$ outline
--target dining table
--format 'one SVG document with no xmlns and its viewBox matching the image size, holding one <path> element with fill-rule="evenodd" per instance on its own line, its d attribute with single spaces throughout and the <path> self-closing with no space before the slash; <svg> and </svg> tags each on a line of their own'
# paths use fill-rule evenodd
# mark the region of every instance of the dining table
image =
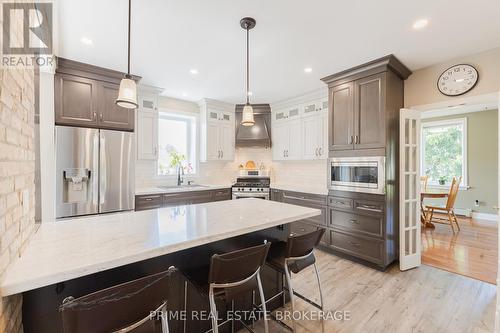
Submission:
<svg viewBox="0 0 500 333">
<path fill-rule="evenodd" d="M 447 198 L 448 196 L 448 192 L 445 192 L 436 189 L 432 190 L 428 190 L 422 191 L 420 195 L 421 213 L 421 222 L 425 228 L 435 228 L 435 226 L 432 222 L 428 221 L 426 221 L 426 215 L 425 208 L 423 203 L 426 198 L 429 199 L 440 199 Z"/>
</svg>

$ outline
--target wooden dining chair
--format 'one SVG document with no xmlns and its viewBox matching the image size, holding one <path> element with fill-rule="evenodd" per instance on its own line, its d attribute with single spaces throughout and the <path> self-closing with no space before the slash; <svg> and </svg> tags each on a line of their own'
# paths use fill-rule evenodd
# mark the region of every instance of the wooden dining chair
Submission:
<svg viewBox="0 0 500 333">
<path fill-rule="evenodd" d="M 453 233 L 455 231 L 453 224 L 454 221 L 459 231 L 460 229 L 457 218 L 454 212 L 454 206 L 458 192 L 462 177 L 457 178 L 453 177 L 452 183 L 450 189 L 445 207 L 439 206 L 426 205 L 426 214 L 425 212 L 426 223 L 432 222 L 437 223 L 448 224 L 451 226 Z M 436 217 L 434 216 L 434 212 L 446 214 L 446 218 Z"/>
<path fill-rule="evenodd" d="M 428 181 L 429 177 L 428 175 L 423 175 L 425 176 L 421 176 L 420 178 L 421 192 L 426 192 L 427 188 Z"/>
</svg>

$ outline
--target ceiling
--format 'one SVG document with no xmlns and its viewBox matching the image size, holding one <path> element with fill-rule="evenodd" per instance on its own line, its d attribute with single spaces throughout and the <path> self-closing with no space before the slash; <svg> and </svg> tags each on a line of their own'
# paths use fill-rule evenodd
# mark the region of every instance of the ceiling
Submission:
<svg viewBox="0 0 500 333">
<path fill-rule="evenodd" d="M 239 25 L 239 20 L 246 15 L 256 18 L 257 26 L 250 34 L 250 89 L 253 93 L 251 101 L 256 103 L 275 102 L 324 87 L 320 78 L 376 58 L 392 53 L 413 70 L 460 56 L 479 52 L 500 46 L 500 1 L 490 0 L 421 0 L 417 1 L 383 0 L 374 1 L 358 0 L 344 1 L 324 0 L 293 1 L 289 0 L 132 0 L 132 72 L 143 77 L 143 83 L 163 88 L 165 95 L 195 101 L 205 97 L 236 103 L 245 102 L 245 32 Z M 125 0 L 66 0 L 58 2 L 58 52 L 60 56 L 126 72 L 127 11 L 129 3 Z M 428 27 L 418 31 L 412 28 L 413 23 L 422 17 L 429 20 Z M 82 37 L 92 41 L 91 46 L 81 42 Z M 198 75 L 190 74 L 190 69 L 198 69 Z M 303 72 L 306 67 L 313 68 L 311 73 Z"/>
</svg>

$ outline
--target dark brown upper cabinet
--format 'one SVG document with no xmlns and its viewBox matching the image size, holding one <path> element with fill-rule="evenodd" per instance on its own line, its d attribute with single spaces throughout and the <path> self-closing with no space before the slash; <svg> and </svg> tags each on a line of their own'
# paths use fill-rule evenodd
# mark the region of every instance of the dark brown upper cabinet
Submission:
<svg viewBox="0 0 500 333">
<path fill-rule="evenodd" d="M 61 74 L 56 76 L 55 81 L 55 115 L 56 123 L 61 124 L 68 124 L 78 126 L 97 126 L 98 94 L 98 82 L 80 77 Z"/>
<path fill-rule="evenodd" d="M 100 88 L 100 94 L 99 101 L 101 104 L 99 108 L 100 113 L 98 122 L 100 127 L 105 128 L 127 130 L 134 131 L 134 114 L 133 110 L 127 109 L 116 105 L 115 101 L 118 95 L 119 85 L 110 83 L 102 82 Z"/>
<path fill-rule="evenodd" d="M 385 92 L 385 73 L 380 73 L 354 82 L 354 149 L 381 148 L 385 147 L 385 110 L 384 106 Z"/>
<path fill-rule="evenodd" d="M 55 124 L 63 125 L 134 131 L 135 110 L 122 108 L 116 105 L 115 101 L 118 96 L 119 84 L 124 75 L 123 73 L 58 57 L 58 63 L 55 78 Z M 135 81 L 139 81 L 140 77 L 134 76 Z"/>
<path fill-rule="evenodd" d="M 329 150 L 344 150 L 353 148 L 354 138 L 354 84 L 351 82 L 333 87 L 330 91 L 331 101 L 331 106 L 329 114 Z"/>
<path fill-rule="evenodd" d="M 393 54 L 365 64 L 332 75 L 322 79 L 329 87 L 329 145 L 330 155 L 337 155 L 336 151 L 362 151 L 378 149 L 378 153 L 384 155 L 383 150 L 395 139 L 397 122 L 399 111 L 403 106 L 403 82 L 411 73 Z M 352 152 L 347 155 L 356 154 Z"/>
</svg>

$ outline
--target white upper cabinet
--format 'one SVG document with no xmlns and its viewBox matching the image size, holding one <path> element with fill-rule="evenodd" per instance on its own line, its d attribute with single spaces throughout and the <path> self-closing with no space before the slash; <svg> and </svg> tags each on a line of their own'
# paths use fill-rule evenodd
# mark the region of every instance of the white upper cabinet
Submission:
<svg viewBox="0 0 500 333">
<path fill-rule="evenodd" d="M 208 99 L 205 99 L 200 102 L 201 117 L 200 122 L 201 127 L 200 134 L 200 158 L 201 162 L 218 160 L 223 161 L 233 161 L 235 154 L 235 115 L 234 111 L 235 105 Z"/>
<path fill-rule="evenodd" d="M 278 107 L 273 113 L 272 119 L 273 137 L 273 160 L 307 160 L 324 159 L 328 157 L 328 151 L 327 147 L 328 137 L 328 99 L 327 96 L 313 99 L 304 103 L 297 103 L 297 105 L 289 107 Z"/>
<path fill-rule="evenodd" d="M 136 129 L 137 151 L 137 160 L 156 160 L 158 156 L 158 95 L 154 93 L 140 93 L 138 98 L 139 100 L 139 107 L 137 110 L 137 125 Z"/>
</svg>

